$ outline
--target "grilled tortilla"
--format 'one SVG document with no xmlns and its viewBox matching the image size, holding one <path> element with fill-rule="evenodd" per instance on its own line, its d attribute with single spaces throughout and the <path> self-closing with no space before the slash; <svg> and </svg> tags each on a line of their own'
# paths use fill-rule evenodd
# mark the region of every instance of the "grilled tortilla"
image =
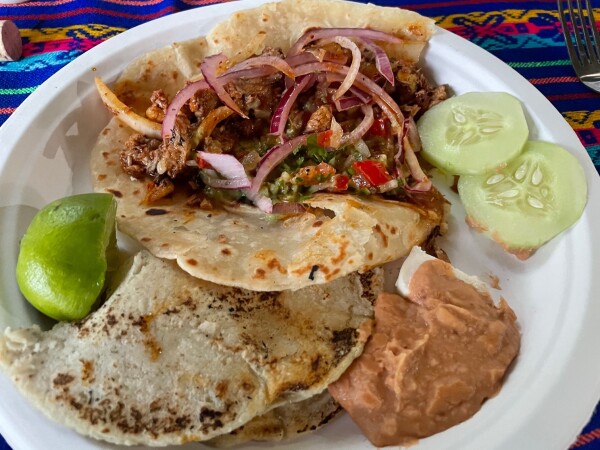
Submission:
<svg viewBox="0 0 600 450">
<path fill-rule="evenodd" d="M 135 238 L 157 257 L 175 260 L 187 272 L 199 278 L 225 285 L 261 291 L 296 289 L 313 284 L 324 283 L 358 270 L 362 272 L 406 255 L 412 246 L 420 244 L 444 221 L 442 207 L 425 203 L 419 205 L 396 201 L 388 201 L 372 196 L 362 197 L 321 193 L 302 201 L 309 211 L 283 220 L 269 221 L 258 209 L 242 204 L 226 211 L 219 208 L 208 211 L 187 205 L 185 195 L 175 195 L 150 204 L 144 203 L 147 180 L 134 180 L 120 168 L 120 151 L 134 132 L 114 118 L 102 132 L 92 153 L 91 168 L 95 190 L 114 193 L 118 202 L 117 220 L 120 230 Z M 197 75 L 199 65 L 205 56 L 221 52 L 236 61 L 261 52 L 265 47 L 280 47 L 285 51 L 306 29 L 317 26 L 338 27 L 365 27 L 392 33 L 405 39 L 406 45 L 395 46 L 398 58 L 415 61 L 433 31 L 433 22 L 415 13 L 395 8 L 385 8 L 347 2 L 335 1 L 295 0 L 266 5 L 237 13 L 214 28 L 207 37 L 173 45 L 145 55 L 131 64 L 114 86 L 114 91 L 129 106 L 141 113 L 150 105 L 149 100 L 153 91 L 162 88 L 170 99 L 186 80 Z"/>
<path fill-rule="evenodd" d="M 37 327 L 7 331 L 0 339 L 0 365 L 22 393 L 36 406 L 51 418 L 85 435 L 118 444 L 168 445 L 207 440 L 232 431 L 273 408 L 312 397 L 338 378 L 363 348 L 372 314 L 372 304 L 382 285 L 380 272 L 347 276 L 328 284 L 291 292 L 256 292 L 220 286 L 189 276 L 173 263 L 160 260 L 144 251 L 138 254 L 123 281 L 101 308 L 79 323 L 60 323 L 45 333 Z"/>
</svg>

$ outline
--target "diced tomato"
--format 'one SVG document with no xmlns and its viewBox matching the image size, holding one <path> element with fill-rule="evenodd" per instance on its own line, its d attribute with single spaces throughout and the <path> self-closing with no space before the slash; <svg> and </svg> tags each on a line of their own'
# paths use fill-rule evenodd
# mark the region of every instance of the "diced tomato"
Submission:
<svg viewBox="0 0 600 450">
<path fill-rule="evenodd" d="M 385 137 L 389 136 L 391 131 L 391 127 L 389 119 L 385 117 L 375 119 L 373 123 L 368 132 L 373 135 L 382 136 L 380 137 Z"/>
<path fill-rule="evenodd" d="M 328 147 L 330 139 L 333 133 L 333 130 L 329 129 L 329 130 L 321 132 L 317 134 L 317 144 L 322 147 Z"/>
<path fill-rule="evenodd" d="M 337 174 L 332 177 L 332 190 L 338 192 L 342 191 L 346 191 L 348 188 L 349 183 L 350 179 L 347 175 L 341 174 Z"/>
<path fill-rule="evenodd" d="M 212 166 L 198 155 L 196 158 L 197 163 L 199 168 L 203 169 L 212 168 Z"/>
<path fill-rule="evenodd" d="M 364 176 L 369 183 L 374 186 L 379 186 L 391 180 L 392 178 L 386 170 L 384 166 L 381 162 L 373 160 L 367 160 L 363 161 L 353 162 L 353 167 L 356 172 Z"/>
</svg>

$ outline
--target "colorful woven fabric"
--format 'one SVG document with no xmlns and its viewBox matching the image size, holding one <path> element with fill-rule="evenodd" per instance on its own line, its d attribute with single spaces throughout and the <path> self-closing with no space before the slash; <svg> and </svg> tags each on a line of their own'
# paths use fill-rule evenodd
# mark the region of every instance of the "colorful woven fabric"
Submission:
<svg viewBox="0 0 600 450">
<path fill-rule="evenodd" d="M 412 0 L 370 0 L 375 3 L 390 6 L 401 6 L 434 18 L 439 25 L 471 41 L 497 56 L 524 76 L 550 100 L 574 129 L 600 172 L 600 95 L 589 90 L 577 80 L 569 62 L 558 19 L 555 0 L 524 1 L 520 0 L 493 1 L 489 0 L 444 0 L 427 2 Z M 129 28 L 174 12 L 220 2 L 213 0 L 107 0 L 103 1 L 81 0 L 42 0 L 16 5 L 0 5 L 0 19 L 12 19 L 21 29 L 24 46 L 23 58 L 16 62 L 0 63 L 0 125 L 4 122 L 26 97 L 50 76 L 87 50 Z M 596 414 L 582 432 L 572 447 L 584 450 L 600 449 L 600 414 Z M 0 438 L 0 450 L 8 449 L 7 444 Z M 597 16 L 600 21 L 600 8 Z"/>
</svg>

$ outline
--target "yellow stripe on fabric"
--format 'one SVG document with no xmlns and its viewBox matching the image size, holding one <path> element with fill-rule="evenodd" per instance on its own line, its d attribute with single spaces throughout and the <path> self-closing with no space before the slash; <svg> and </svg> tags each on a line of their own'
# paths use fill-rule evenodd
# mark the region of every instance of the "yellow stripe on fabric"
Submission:
<svg viewBox="0 0 600 450">
<path fill-rule="evenodd" d="M 86 25 L 76 25 L 65 27 L 51 28 L 29 29 L 25 28 L 20 30 L 22 37 L 32 43 L 53 41 L 69 39 L 88 39 L 92 38 L 99 39 L 107 38 L 126 30 L 126 28 L 118 27 L 114 27 L 98 24 L 90 24 Z"/>
<path fill-rule="evenodd" d="M 600 121 L 600 110 L 596 110 L 594 111 L 567 111 L 562 113 L 565 118 L 573 128 L 578 129 L 584 128 L 585 129 L 590 128 L 594 128 L 594 123 Z"/>
<path fill-rule="evenodd" d="M 537 17 L 542 14 L 545 15 L 552 15 L 558 19 L 558 12 L 545 10 L 539 10 L 508 9 L 500 11 L 476 12 L 465 14 L 454 14 L 446 16 L 438 17 L 436 23 L 443 28 L 449 28 L 457 26 L 456 19 L 462 21 L 466 18 L 473 22 L 469 25 L 487 25 L 491 23 L 497 22 L 497 17 L 501 16 L 506 20 L 510 22 L 527 22 L 531 19 Z"/>
<path fill-rule="evenodd" d="M 500 11 L 478 12 L 463 14 L 453 14 L 446 16 L 441 16 L 435 18 L 437 24 L 443 28 L 449 28 L 457 26 L 457 19 L 462 22 L 466 18 L 473 23 L 469 25 L 485 25 L 496 22 L 498 16 L 502 16 L 507 22 L 528 22 L 532 19 L 541 16 L 549 16 L 554 17 L 558 22 L 559 18 L 558 11 L 554 10 L 541 10 L 507 9 Z M 600 8 L 593 8 L 594 15 L 596 19 L 600 16 Z"/>
</svg>

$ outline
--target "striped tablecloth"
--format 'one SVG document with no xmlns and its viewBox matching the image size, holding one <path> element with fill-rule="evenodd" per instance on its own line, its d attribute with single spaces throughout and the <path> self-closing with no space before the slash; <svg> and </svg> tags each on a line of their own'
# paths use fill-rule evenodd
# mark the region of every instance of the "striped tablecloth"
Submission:
<svg viewBox="0 0 600 450">
<path fill-rule="evenodd" d="M 471 41 L 497 56 L 524 76 L 552 102 L 574 129 L 600 172 L 600 95 L 589 90 L 579 83 L 570 65 L 558 19 L 555 0 L 506 0 L 502 1 L 468 0 L 417 1 L 413 0 L 371 0 L 375 3 L 412 9 L 435 19 L 439 25 Z M 82 0 L 42 0 L 16 5 L 0 5 L 0 19 L 11 19 L 20 27 L 24 45 L 23 59 L 16 62 L 0 63 L 0 125 L 4 122 L 26 97 L 51 75 L 87 50 L 129 28 L 174 12 L 220 2 L 212 0 L 106 0 L 102 1 Z M 584 450 L 600 449 L 600 413 L 596 413 L 571 447 Z M 9 448 L 0 436 L 0 450 Z M 600 8 L 596 17 L 600 20 Z"/>
</svg>

